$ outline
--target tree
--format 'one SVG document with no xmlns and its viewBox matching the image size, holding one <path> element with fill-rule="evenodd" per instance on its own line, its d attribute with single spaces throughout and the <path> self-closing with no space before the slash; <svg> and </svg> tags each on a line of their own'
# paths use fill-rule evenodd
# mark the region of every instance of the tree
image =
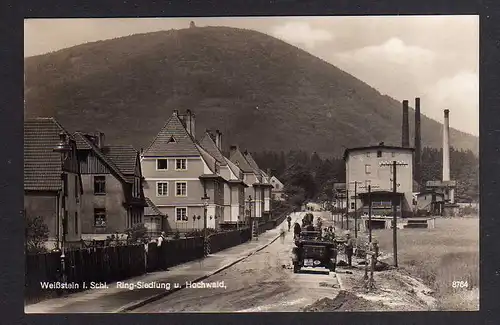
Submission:
<svg viewBox="0 0 500 325">
<path fill-rule="evenodd" d="M 135 225 L 131 228 L 127 229 L 125 232 L 128 236 L 128 238 L 129 242 L 134 243 L 146 243 L 149 241 L 149 237 L 147 233 L 148 231 L 144 224 L 140 223 Z"/>
<path fill-rule="evenodd" d="M 41 216 L 34 217 L 26 217 L 25 238 L 25 243 L 27 252 L 32 253 L 41 253 L 46 252 L 45 244 L 48 239 L 49 235 L 49 231 L 48 227 Z"/>
</svg>

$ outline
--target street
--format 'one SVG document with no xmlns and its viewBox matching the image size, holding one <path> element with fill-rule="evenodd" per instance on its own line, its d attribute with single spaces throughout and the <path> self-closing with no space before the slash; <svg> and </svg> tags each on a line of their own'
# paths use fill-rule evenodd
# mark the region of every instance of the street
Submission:
<svg viewBox="0 0 500 325">
<path fill-rule="evenodd" d="M 320 270 L 304 271 L 298 274 L 294 274 L 291 268 L 291 253 L 293 246 L 293 223 L 301 220 L 304 212 L 292 221 L 292 228 L 290 232 L 286 232 L 284 239 L 280 238 L 266 248 L 229 268 L 204 280 L 205 283 L 224 281 L 225 288 L 186 288 L 132 311 L 136 313 L 200 312 L 225 312 L 298 311 L 320 299 L 327 297 L 333 299 L 340 290 L 337 279 L 335 274 Z M 315 218 L 320 215 L 324 218 L 320 212 L 314 212 Z"/>
</svg>

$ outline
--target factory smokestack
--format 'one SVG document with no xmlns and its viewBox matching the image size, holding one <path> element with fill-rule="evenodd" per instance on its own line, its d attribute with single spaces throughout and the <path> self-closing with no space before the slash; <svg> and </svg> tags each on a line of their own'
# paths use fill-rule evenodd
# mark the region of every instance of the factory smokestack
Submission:
<svg viewBox="0 0 500 325">
<path fill-rule="evenodd" d="M 450 152 L 449 143 L 449 110 L 445 108 L 444 112 L 443 135 L 443 170 L 442 181 L 445 182 L 450 180 L 450 161 L 449 156 Z"/>
<path fill-rule="evenodd" d="M 421 122 L 420 103 L 420 99 L 418 96 L 415 100 L 415 139 L 414 143 L 415 149 L 415 180 L 420 188 L 421 180 Z"/>
<path fill-rule="evenodd" d="M 408 116 L 409 112 L 408 104 L 408 100 L 403 100 L 403 105 L 402 126 L 402 147 L 408 148 L 410 146 L 409 141 L 409 120 Z"/>
</svg>

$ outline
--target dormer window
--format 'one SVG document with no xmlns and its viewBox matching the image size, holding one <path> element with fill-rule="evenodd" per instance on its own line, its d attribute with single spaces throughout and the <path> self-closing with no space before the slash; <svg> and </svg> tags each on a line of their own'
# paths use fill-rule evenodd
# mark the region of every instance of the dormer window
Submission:
<svg viewBox="0 0 500 325">
<path fill-rule="evenodd" d="M 380 150 L 377 151 L 377 156 L 378 158 L 382 157 L 382 151 Z"/>
</svg>

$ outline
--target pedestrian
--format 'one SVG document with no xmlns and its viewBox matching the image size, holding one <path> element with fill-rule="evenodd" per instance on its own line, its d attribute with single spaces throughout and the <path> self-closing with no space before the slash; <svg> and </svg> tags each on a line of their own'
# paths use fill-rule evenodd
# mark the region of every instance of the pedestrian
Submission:
<svg viewBox="0 0 500 325">
<path fill-rule="evenodd" d="M 282 244 L 284 244 L 284 243 L 286 232 L 284 228 L 282 228 L 280 232 L 280 236 Z"/>
<path fill-rule="evenodd" d="M 296 239 L 300 236 L 301 230 L 301 228 L 298 222 L 295 222 L 294 227 L 294 238 Z"/>
<path fill-rule="evenodd" d="M 291 217 L 290 214 L 287 218 L 288 227 L 288 231 L 290 231 L 291 225 Z"/>
<path fill-rule="evenodd" d="M 345 252 L 347 256 L 349 268 L 350 267 L 352 266 L 352 258 L 354 247 L 354 243 L 349 233 L 347 233 L 346 238 L 345 248 Z"/>
<path fill-rule="evenodd" d="M 157 239 L 157 246 L 160 247 L 161 247 L 162 243 L 166 240 L 166 235 L 164 231 L 162 231 L 160 235 Z"/>
</svg>

